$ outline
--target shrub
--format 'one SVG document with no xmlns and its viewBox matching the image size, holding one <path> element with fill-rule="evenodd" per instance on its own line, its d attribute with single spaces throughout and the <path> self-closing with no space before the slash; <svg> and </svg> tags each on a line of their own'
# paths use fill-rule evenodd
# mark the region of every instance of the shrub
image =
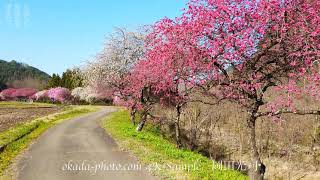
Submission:
<svg viewBox="0 0 320 180">
<path fill-rule="evenodd" d="M 10 100 L 27 99 L 31 99 L 31 98 L 37 91 L 35 89 L 29 88 L 22 88 L 18 89 L 11 88 L 4 90 L 0 93 L 0 99 L 5 100 Z"/>
<path fill-rule="evenodd" d="M 14 98 L 13 94 L 15 93 L 16 89 L 10 88 L 8 89 L 6 89 L 1 92 L 1 97 L 5 100 L 12 100 Z"/>
<path fill-rule="evenodd" d="M 0 101 L 4 101 L 5 99 L 1 93 L 0 94 Z"/>
<path fill-rule="evenodd" d="M 42 90 L 44 91 L 40 91 L 33 95 L 32 98 L 34 101 L 43 102 L 50 102 L 51 100 L 48 95 L 48 91 L 46 90 Z"/>
<path fill-rule="evenodd" d="M 32 97 L 37 91 L 36 89 L 28 88 L 23 88 L 19 89 L 15 89 L 17 90 L 13 93 L 14 97 L 19 98 L 28 98 L 28 99 Z"/>
<path fill-rule="evenodd" d="M 72 96 L 76 99 L 83 101 L 85 101 L 88 95 L 91 93 L 89 88 L 78 87 L 74 89 L 73 89 L 71 93 Z"/>
<path fill-rule="evenodd" d="M 69 100 L 70 100 L 71 96 L 71 92 L 68 89 L 60 87 L 56 87 L 58 88 L 52 88 L 47 91 L 48 96 L 53 102 L 57 102 L 64 103 Z"/>
<path fill-rule="evenodd" d="M 112 97 L 109 92 L 103 92 L 98 93 L 93 90 L 89 87 L 81 88 L 83 87 L 79 87 L 72 90 L 71 94 L 74 99 L 74 102 L 81 103 L 81 102 L 85 102 L 91 104 L 108 104 L 112 103 L 112 101 L 110 97 Z"/>
</svg>

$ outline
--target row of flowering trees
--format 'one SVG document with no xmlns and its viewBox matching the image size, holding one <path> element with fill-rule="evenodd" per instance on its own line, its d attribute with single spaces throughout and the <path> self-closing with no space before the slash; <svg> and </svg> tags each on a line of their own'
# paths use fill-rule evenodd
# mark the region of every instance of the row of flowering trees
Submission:
<svg viewBox="0 0 320 180">
<path fill-rule="evenodd" d="M 0 100 L 13 100 L 19 98 L 23 98 L 28 99 L 32 97 L 37 91 L 35 89 L 29 88 L 23 88 L 19 89 L 9 88 L 10 89 L 6 89 L 1 92 L 0 93 Z"/>
<path fill-rule="evenodd" d="M 28 88 L 24 88 L 16 89 L 12 88 L 6 89 L 1 92 L 0 93 L 0 99 L 5 101 L 14 100 L 25 100 L 44 101 L 48 101 L 64 103 L 70 99 L 71 95 L 70 91 L 68 89 L 60 87 L 56 87 L 58 88 L 52 88 L 48 90 L 39 91 L 39 93 L 36 89 Z"/>
<path fill-rule="evenodd" d="M 28 88 L 24 88 L 16 89 L 12 88 L 6 89 L 0 92 L 0 100 L 5 101 L 22 100 L 26 101 L 27 100 L 41 102 L 46 102 L 67 103 L 73 103 L 77 104 L 82 103 L 89 104 L 93 104 L 101 102 L 108 103 L 112 102 L 112 97 L 108 95 L 102 93 L 98 94 L 88 87 L 84 88 L 79 86 L 71 91 L 69 89 L 62 87 L 54 87 L 56 88 L 51 88 L 47 90 L 37 91 L 36 89 Z"/>
<path fill-rule="evenodd" d="M 284 113 L 291 113 L 300 115 L 309 114 L 320 114 L 319 110 L 304 109 L 300 110 L 295 107 L 293 101 L 298 96 L 311 96 L 315 98 L 319 98 L 320 77 L 318 64 L 320 53 L 320 2 L 315 0 L 190 0 L 182 15 L 174 19 L 164 18 L 150 27 L 146 33 L 129 32 L 119 28 L 116 34 L 110 37 L 105 48 L 95 61 L 90 64 L 87 73 L 89 84 L 99 90 L 104 90 L 113 95 L 116 103 L 127 106 L 131 111 L 132 120 L 135 124 L 135 113 L 141 109 L 142 115 L 137 127 L 138 131 L 142 129 L 152 105 L 156 103 L 166 106 L 173 107 L 176 111 L 175 124 L 177 145 L 181 147 L 179 125 L 181 110 L 189 101 L 196 101 L 189 96 L 195 91 L 202 92 L 204 96 L 209 96 L 215 98 L 220 102 L 227 101 L 236 103 L 246 110 L 248 117 L 244 120 L 249 128 L 249 132 L 252 164 L 257 165 L 250 169 L 250 179 L 263 179 L 265 168 L 261 161 L 256 144 L 255 128 L 257 119 L 264 116 L 277 117 Z M 277 91 L 277 97 L 271 100 L 265 97 L 266 91 Z M 305 82 L 302 86 L 300 82 Z"/>
</svg>

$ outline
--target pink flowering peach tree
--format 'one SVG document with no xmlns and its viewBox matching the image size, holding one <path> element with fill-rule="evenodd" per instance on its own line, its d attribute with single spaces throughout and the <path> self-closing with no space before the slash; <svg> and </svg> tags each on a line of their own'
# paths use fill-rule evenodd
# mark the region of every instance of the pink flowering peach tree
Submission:
<svg viewBox="0 0 320 180">
<path fill-rule="evenodd" d="M 12 88 L 8 88 L 10 89 L 6 89 L 1 92 L 1 97 L 5 100 L 13 100 L 14 98 L 14 94 L 16 91 L 16 89 Z"/>
<path fill-rule="evenodd" d="M 136 124 L 135 119 L 136 113 L 141 110 L 141 118 L 136 129 L 137 131 L 141 131 L 147 119 L 148 113 L 151 110 L 153 102 L 147 92 L 150 86 L 150 82 L 146 75 L 148 71 L 145 71 L 147 67 L 146 65 L 146 61 L 140 60 L 130 72 L 126 74 L 126 76 L 121 80 L 121 84 L 124 85 L 123 88 L 118 88 L 114 95 L 119 98 L 116 104 L 125 106 L 130 109 L 130 117 L 131 121 L 134 125 Z"/>
<path fill-rule="evenodd" d="M 248 115 L 246 122 L 250 130 L 249 132 L 252 164 L 249 175 L 250 179 L 262 179 L 266 169 L 260 158 L 256 142 L 255 128 L 257 119 L 263 116 L 275 116 L 283 113 L 308 114 L 320 114 L 318 110 L 301 111 L 293 106 L 292 100 L 295 96 L 308 95 L 318 98 L 320 77 L 318 63 L 320 52 L 320 2 L 313 0 L 213 0 L 191 0 L 181 16 L 173 20 L 166 18 L 155 24 L 152 32 L 148 37 L 147 53 L 146 58 L 150 64 L 147 69 L 139 69 L 152 82 L 157 81 L 152 90 L 157 93 L 163 92 L 166 97 L 171 97 L 171 93 L 176 91 L 180 95 L 172 97 L 186 97 L 184 93 L 180 93 L 178 85 L 196 86 L 206 90 L 204 94 L 223 100 L 234 102 L 240 105 L 247 111 Z M 281 89 L 287 95 L 285 100 L 279 95 L 272 101 L 268 101 L 265 96 L 267 90 Z M 298 84 L 302 81 L 307 81 L 307 88 Z"/>
<path fill-rule="evenodd" d="M 43 91 L 39 91 L 32 96 L 32 98 L 34 101 L 45 102 L 50 102 L 50 98 L 48 96 L 48 90 L 41 90 Z"/>
<path fill-rule="evenodd" d="M 71 92 L 66 88 L 60 87 L 56 87 L 58 88 L 52 88 L 47 91 L 47 95 L 52 101 L 57 102 L 63 103 L 69 100 L 71 96 Z"/>
<path fill-rule="evenodd" d="M 173 120 L 175 128 L 175 135 L 177 146 L 182 147 L 180 136 L 180 120 L 183 106 L 192 100 L 189 96 L 196 84 L 203 81 L 195 82 L 196 76 L 201 76 L 202 70 L 202 64 L 199 64 L 197 60 L 202 58 L 202 54 L 198 52 L 198 49 L 189 44 L 185 37 L 181 38 L 179 37 L 184 31 L 184 27 L 176 24 L 175 22 L 165 18 L 164 20 L 157 23 L 152 27 L 152 30 L 147 37 L 145 60 L 139 62 L 134 71 L 138 71 L 135 76 L 140 81 L 134 83 L 134 87 L 142 87 L 148 85 L 150 94 L 156 102 L 163 106 L 173 107 L 175 110 L 175 116 Z"/>
<path fill-rule="evenodd" d="M 10 88 L 8 89 L 6 89 L 1 92 L 1 97 L 5 100 L 16 100 L 20 98 L 29 99 L 37 92 L 37 90 L 30 88 L 22 88 L 18 89 Z"/>
</svg>

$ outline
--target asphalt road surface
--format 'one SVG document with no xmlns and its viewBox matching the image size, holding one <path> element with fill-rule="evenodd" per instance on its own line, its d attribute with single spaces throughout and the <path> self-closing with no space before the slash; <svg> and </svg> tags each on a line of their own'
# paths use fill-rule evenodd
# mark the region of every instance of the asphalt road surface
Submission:
<svg viewBox="0 0 320 180">
<path fill-rule="evenodd" d="M 19 180 L 110 180 L 151 180 L 156 178 L 150 175 L 148 171 L 138 163 L 136 159 L 128 153 L 120 151 L 112 138 L 106 134 L 99 124 L 102 118 L 106 117 L 110 112 L 116 111 L 111 106 L 100 111 L 81 117 L 66 121 L 48 130 L 43 134 L 37 140 L 17 161 L 16 166 L 16 178 Z"/>
</svg>

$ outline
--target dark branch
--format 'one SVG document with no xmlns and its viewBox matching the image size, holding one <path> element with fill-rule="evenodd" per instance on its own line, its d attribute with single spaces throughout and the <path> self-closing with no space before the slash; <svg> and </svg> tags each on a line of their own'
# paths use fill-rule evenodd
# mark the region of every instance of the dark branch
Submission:
<svg viewBox="0 0 320 180">
<path fill-rule="evenodd" d="M 280 111 L 272 112 L 267 112 L 257 113 L 256 117 L 271 116 L 269 115 L 274 116 L 283 114 L 287 114 L 304 115 L 320 115 L 320 110 L 298 110 L 294 111 L 284 110 L 278 110 Z"/>
</svg>

